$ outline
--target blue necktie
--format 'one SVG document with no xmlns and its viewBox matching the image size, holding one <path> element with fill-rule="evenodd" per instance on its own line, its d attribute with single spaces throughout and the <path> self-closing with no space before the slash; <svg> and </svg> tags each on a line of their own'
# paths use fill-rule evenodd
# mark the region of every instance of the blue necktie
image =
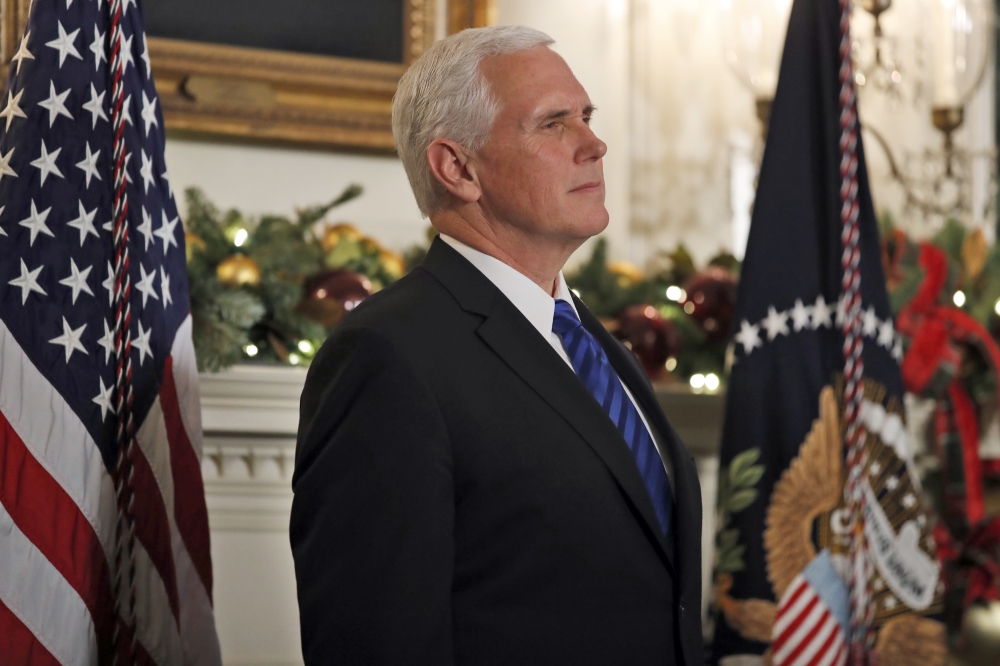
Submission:
<svg viewBox="0 0 1000 666">
<path fill-rule="evenodd" d="M 669 479 L 651 436 L 644 425 L 636 407 L 626 393 L 624 387 L 599 343 L 583 326 L 571 305 L 564 300 L 556 300 L 553 330 L 562 340 L 564 348 L 576 373 L 622 434 L 633 456 L 650 497 L 659 523 L 665 536 L 669 533 L 672 500 Z"/>
</svg>

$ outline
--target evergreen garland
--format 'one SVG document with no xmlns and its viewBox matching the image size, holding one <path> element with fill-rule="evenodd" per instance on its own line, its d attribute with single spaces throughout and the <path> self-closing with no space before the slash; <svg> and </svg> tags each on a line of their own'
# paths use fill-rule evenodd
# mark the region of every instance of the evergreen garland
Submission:
<svg viewBox="0 0 1000 666">
<path fill-rule="evenodd" d="M 303 285 L 308 277 L 327 268 L 346 268 L 367 277 L 376 290 L 399 278 L 403 270 L 403 260 L 347 224 L 319 226 L 329 211 L 361 195 L 362 187 L 352 184 L 330 202 L 296 211 L 294 219 L 270 214 L 254 220 L 234 209 L 220 212 L 197 187 L 185 191 L 187 206 L 186 226 L 193 334 L 199 370 L 215 372 L 241 361 L 269 361 L 295 364 L 308 362 L 330 331 L 300 313 L 297 307 L 303 296 Z"/>
</svg>

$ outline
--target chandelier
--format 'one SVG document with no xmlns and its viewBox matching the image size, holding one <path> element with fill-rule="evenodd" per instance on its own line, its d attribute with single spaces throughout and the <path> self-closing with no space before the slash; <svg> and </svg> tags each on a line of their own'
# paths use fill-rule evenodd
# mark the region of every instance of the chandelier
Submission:
<svg viewBox="0 0 1000 666">
<path fill-rule="evenodd" d="M 972 173 L 985 167 L 991 187 L 996 187 L 996 150 L 972 150 L 957 144 L 954 132 L 964 124 L 966 106 L 985 79 L 992 43 L 992 0 L 924 0 L 919 14 L 923 23 L 916 41 L 919 56 L 904 68 L 897 38 L 885 32 L 881 18 L 894 7 L 892 0 L 855 0 L 855 4 L 875 19 L 871 35 L 855 35 L 853 47 L 855 81 L 860 92 L 885 94 L 898 103 L 905 101 L 926 111 L 933 126 L 940 132 L 940 144 L 923 150 L 896 149 L 871 123 L 863 126 L 885 152 L 891 177 L 905 191 L 905 213 L 916 213 L 934 225 L 949 217 L 967 221 L 972 217 Z M 722 35 L 726 62 L 736 77 L 754 96 L 757 115 L 765 136 L 780 65 L 791 0 L 720 0 L 723 18 Z M 988 211 L 975 211 L 984 216 Z"/>
<path fill-rule="evenodd" d="M 902 97 L 903 70 L 899 55 L 899 46 L 895 37 L 885 33 L 881 21 L 882 14 L 892 6 L 892 0 L 855 0 L 855 6 L 859 5 L 874 18 L 874 25 L 871 38 L 860 37 L 855 33 L 852 50 L 856 86 L 860 89 L 867 86 L 888 94 L 898 101 Z"/>
<path fill-rule="evenodd" d="M 737 78 L 754 96 L 757 116 L 762 126 L 762 133 L 766 134 L 772 101 L 776 90 L 781 58 L 792 0 L 720 0 L 723 19 L 723 40 L 726 63 Z"/>
<path fill-rule="evenodd" d="M 929 91 L 929 106 L 926 110 L 932 124 L 941 133 L 940 146 L 917 151 L 894 150 L 884 135 L 869 123 L 864 129 L 875 139 L 886 155 L 891 176 L 904 190 L 906 212 L 914 212 L 935 225 L 949 217 L 968 222 L 972 214 L 972 191 L 973 173 L 980 163 L 985 163 L 992 188 L 996 178 L 996 150 L 971 150 L 957 144 L 953 134 L 965 121 L 965 108 L 984 80 L 991 49 L 992 9 L 990 0 L 926 0 L 924 38 L 930 49 L 929 65 L 923 73 L 922 87 Z M 879 20 L 882 13 L 890 9 L 893 0 L 861 0 L 860 5 L 875 17 L 874 41 L 877 46 L 886 41 Z M 884 71 L 897 65 L 891 60 L 877 56 L 873 71 Z M 894 79 L 895 86 L 883 84 L 874 87 L 898 96 L 902 75 Z M 927 104 L 917 94 L 913 102 Z M 987 197 L 987 206 L 992 206 L 993 197 Z M 859 68 L 858 75 L 863 78 L 864 70 Z M 976 211 L 985 216 L 988 210 Z M 899 75 L 898 68 L 891 73 Z"/>
</svg>

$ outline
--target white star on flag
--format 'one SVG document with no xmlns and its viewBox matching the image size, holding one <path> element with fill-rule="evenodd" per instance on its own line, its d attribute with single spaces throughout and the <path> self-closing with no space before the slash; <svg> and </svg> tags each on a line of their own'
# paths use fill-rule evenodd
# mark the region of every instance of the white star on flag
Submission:
<svg viewBox="0 0 1000 666">
<path fill-rule="evenodd" d="M 155 96 L 151 102 L 147 97 L 145 91 L 142 92 L 142 106 L 141 117 L 145 124 L 145 134 L 148 138 L 149 131 L 151 126 L 155 124 L 158 128 L 158 122 L 156 117 L 155 110 L 157 99 Z"/>
<path fill-rule="evenodd" d="M 146 36 L 147 35 L 143 34 L 143 51 L 141 57 L 144 62 L 146 69 L 146 77 L 148 80 L 151 76 L 151 61 Z"/>
<path fill-rule="evenodd" d="M 875 336 L 879 323 L 879 321 L 877 317 L 873 306 L 870 306 L 865 312 L 863 318 L 863 335 L 870 337 Z"/>
<path fill-rule="evenodd" d="M 30 30 L 26 32 L 21 41 L 18 49 L 11 59 L 11 62 L 17 62 L 16 75 L 19 75 L 21 64 L 24 59 L 34 60 L 34 57 L 27 48 L 27 42 L 29 41 L 31 34 Z"/>
<path fill-rule="evenodd" d="M 141 157 L 142 165 L 140 169 L 140 174 L 144 183 L 144 192 L 148 195 L 149 186 L 154 184 L 153 167 L 152 160 L 146 153 L 144 149 L 141 149 Z"/>
<path fill-rule="evenodd" d="M 745 354 L 749 354 L 754 348 L 764 346 L 759 335 L 759 326 L 751 324 L 746 320 L 741 321 L 741 328 L 735 337 L 736 341 L 743 345 Z"/>
<path fill-rule="evenodd" d="M 65 352 L 65 360 L 68 363 L 74 351 L 80 351 L 85 354 L 89 354 L 82 344 L 81 339 L 83 332 L 87 325 L 86 323 L 74 330 L 68 323 L 67 319 L 63 315 L 63 334 L 48 341 L 52 344 L 63 345 Z"/>
<path fill-rule="evenodd" d="M 59 34 L 58 38 L 46 43 L 47 46 L 56 50 L 59 52 L 59 68 L 64 64 L 67 55 L 71 55 L 76 58 L 83 60 L 81 56 L 74 45 L 74 41 L 81 29 L 76 29 L 71 33 L 67 34 L 61 22 L 58 20 L 57 25 Z"/>
<path fill-rule="evenodd" d="M 152 327 L 148 330 L 144 330 L 142 323 L 137 321 L 138 331 L 138 335 L 132 339 L 133 348 L 139 351 L 140 355 L 140 368 L 142 365 L 146 355 L 153 356 L 150 344 L 150 337 L 152 333 Z"/>
<path fill-rule="evenodd" d="M 159 301 L 159 297 L 156 293 L 153 283 L 156 277 L 156 272 L 155 267 L 152 272 L 147 273 L 144 266 L 140 263 L 140 268 L 142 279 L 136 283 L 136 289 L 143 294 L 143 307 L 145 307 L 149 296 Z"/>
<path fill-rule="evenodd" d="M 51 210 L 51 206 L 40 213 L 37 209 L 33 199 L 31 202 L 31 214 L 19 223 L 30 230 L 30 235 L 29 246 L 32 246 L 39 232 L 54 238 L 54 235 L 46 224 L 46 220 Z"/>
<path fill-rule="evenodd" d="M 806 328 L 809 324 L 811 313 L 811 308 L 803 305 L 802 300 L 797 298 L 791 311 L 791 315 L 793 324 L 793 331 L 798 332 Z"/>
<path fill-rule="evenodd" d="M 65 101 L 70 92 L 69 88 L 62 92 L 57 94 L 55 89 L 54 82 L 50 80 L 50 90 L 48 98 L 38 103 L 39 106 L 49 111 L 49 125 L 51 128 L 57 117 L 61 115 L 73 120 L 73 116 L 69 112 L 65 104 Z"/>
<path fill-rule="evenodd" d="M 127 69 L 130 64 L 134 67 L 134 58 L 132 50 L 132 42 L 135 36 L 133 35 L 126 38 L 122 37 L 122 49 L 121 53 L 122 69 L 123 75 L 127 74 Z M 125 13 L 123 8 L 123 15 Z"/>
<path fill-rule="evenodd" d="M 164 309 L 167 305 L 172 304 L 172 297 L 170 291 L 170 276 L 161 264 L 160 270 L 161 278 L 161 290 Z"/>
<path fill-rule="evenodd" d="M 109 299 L 109 306 L 113 305 L 115 283 L 113 267 L 109 259 L 108 263 L 108 271 L 107 278 L 102 283 L 102 287 L 107 290 Z"/>
<path fill-rule="evenodd" d="M 6 118 L 6 123 L 5 131 L 9 131 L 11 124 L 15 117 L 27 118 L 27 116 L 19 105 L 20 100 L 24 92 L 23 88 L 17 95 L 13 95 L 12 91 L 8 91 L 8 98 L 6 107 L 0 113 L 0 118 Z"/>
<path fill-rule="evenodd" d="M 55 162 L 62 150 L 61 146 L 51 153 L 48 152 L 44 139 L 41 142 L 41 156 L 29 164 L 39 169 L 40 173 L 41 185 L 43 185 L 49 174 L 54 174 L 60 178 L 65 178 Z"/>
<path fill-rule="evenodd" d="M 94 27 L 94 38 L 89 48 L 94 55 L 95 65 L 95 71 L 99 70 L 100 64 L 102 61 L 106 62 L 106 57 L 104 51 L 104 33 L 100 32 L 99 31 L 96 25 Z"/>
<path fill-rule="evenodd" d="M 97 94 L 95 86 L 91 82 L 90 87 L 91 98 L 81 106 L 82 108 L 90 113 L 92 117 L 92 128 L 96 128 L 98 119 L 102 119 L 108 122 L 108 117 L 105 112 L 103 106 L 103 101 L 106 93 L 104 92 Z"/>
<path fill-rule="evenodd" d="M 818 298 L 812 308 L 812 320 L 811 329 L 818 330 L 821 326 L 826 327 L 831 327 L 831 309 L 826 303 L 822 294 L 816 297 Z"/>
<path fill-rule="evenodd" d="M 70 287 L 72 291 L 72 303 L 75 305 L 77 298 L 82 291 L 92 296 L 95 296 L 86 281 L 92 269 L 89 265 L 85 270 L 80 271 L 75 263 L 75 261 L 71 256 L 70 261 L 71 274 L 67 277 L 59 281 L 59 284 Z"/>
<path fill-rule="evenodd" d="M 128 124 L 133 125 L 131 102 L 132 95 L 130 94 L 124 100 L 122 109 L 124 116 L 125 120 Z"/>
<path fill-rule="evenodd" d="M 138 232 L 142 234 L 145 240 L 144 249 L 148 251 L 149 244 L 152 240 L 153 231 L 152 226 L 152 217 L 143 206 L 142 212 L 143 222 L 136 228 Z"/>
<path fill-rule="evenodd" d="M 22 292 L 22 305 L 26 303 L 28 296 L 31 292 L 36 292 L 42 295 L 48 295 L 43 288 L 41 288 L 37 280 L 39 274 L 44 266 L 40 266 L 32 271 L 29 271 L 22 257 L 20 260 L 21 266 L 20 265 L 21 275 L 8 282 L 10 285 L 21 288 Z"/>
<path fill-rule="evenodd" d="M 164 249 L 163 251 L 165 256 L 171 245 L 179 247 L 175 238 L 175 229 L 179 222 L 179 218 L 176 217 L 172 220 L 168 221 L 167 215 L 165 211 L 161 211 L 162 218 L 161 227 L 152 233 L 163 240 Z"/>
<path fill-rule="evenodd" d="M 787 319 L 787 313 L 783 312 L 779 313 L 773 306 L 769 306 L 767 316 L 763 324 L 767 331 L 767 336 L 769 341 L 773 341 L 778 335 L 787 335 L 789 331 L 786 321 Z"/>
<path fill-rule="evenodd" d="M 165 169 L 161 175 L 161 179 L 167 182 L 168 188 L 168 193 L 171 198 L 172 196 L 172 188 L 170 184 L 170 179 L 168 171 Z"/>
<path fill-rule="evenodd" d="M 108 325 L 107 321 L 103 320 L 104 330 L 104 335 L 96 342 L 106 351 L 106 363 L 110 362 L 110 356 L 115 350 L 115 346 L 113 334 Z"/>
<path fill-rule="evenodd" d="M 17 174 L 9 165 L 10 160 L 15 150 L 13 147 L 4 155 L 0 154 L 0 181 L 6 174 L 17 178 Z"/>
<path fill-rule="evenodd" d="M 93 400 L 93 402 L 100 406 L 102 414 L 102 420 L 106 419 L 108 412 L 115 414 L 115 409 L 112 403 L 112 390 L 113 386 L 104 387 L 103 378 L 99 377 L 100 385 L 100 393 Z"/>
<path fill-rule="evenodd" d="M 838 327 L 842 327 L 845 321 L 847 314 L 847 309 L 846 296 L 842 293 L 838 300 L 836 308 L 836 324 Z"/>
<path fill-rule="evenodd" d="M 888 349 L 893 344 L 895 332 L 894 325 L 891 319 L 886 319 L 879 328 L 879 332 L 877 342 L 880 345 Z"/>
<path fill-rule="evenodd" d="M 86 157 L 75 165 L 85 172 L 86 180 L 86 187 L 89 188 L 92 177 L 96 177 L 98 181 L 102 180 L 96 165 L 100 153 L 100 149 L 96 153 L 92 153 L 89 142 L 85 143 L 86 153 Z"/>
</svg>

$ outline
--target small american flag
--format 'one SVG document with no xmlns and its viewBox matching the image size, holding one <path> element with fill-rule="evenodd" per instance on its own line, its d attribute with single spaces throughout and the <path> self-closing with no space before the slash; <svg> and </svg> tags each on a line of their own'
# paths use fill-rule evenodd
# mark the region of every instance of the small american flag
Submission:
<svg viewBox="0 0 1000 666">
<path fill-rule="evenodd" d="M 10 70 L 0 109 L 0 664 L 89 664 L 131 661 L 160 664 L 219 664 L 220 656 L 212 608 L 212 578 L 207 517 L 200 467 L 201 425 L 185 262 L 185 242 L 164 159 L 164 127 L 152 76 L 140 5 L 134 0 L 114 0 L 120 12 L 121 41 L 113 40 L 111 0 L 35 0 Z M 135 431 L 129 487 L 135 534 L 130 557 L 116 559 L 118 517 L 115 466 L 118 459 L 116 354 L 128 348 L 115 338 L 113 208 L 114 193 L 113 63 L 120 63 L 127 207 L 130 307 L 132 414 Z M 120 57 L 111 48 L 120 42 Z"/>
<path fill-rule="evenodd" d="M 773 628 L 772 659 L 773 666 L 842 666 L 847 663 L 848 647 L 845 639 L 849 615 L 849 600 L 846 586 L 835 571 L 828 551 L 824 550 L 791 582 L 779 602 Z"/>
</svg>

